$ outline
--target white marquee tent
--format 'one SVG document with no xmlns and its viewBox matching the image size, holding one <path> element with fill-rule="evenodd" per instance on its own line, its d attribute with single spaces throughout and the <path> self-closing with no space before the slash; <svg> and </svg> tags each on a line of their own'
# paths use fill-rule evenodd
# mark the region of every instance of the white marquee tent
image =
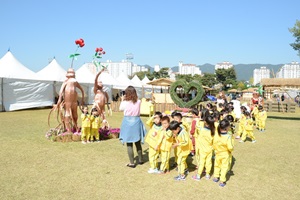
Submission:
<svg viewBox="0 0 300 200">
<path fill-rule="evenodd" d="M 39 80 L 36 74 L 27 68 L 16 59 L 9 50 L 0 60 L 0 75 L 1 83 L 0 85 L 1 89 L 0 100 L 1 104 L 0 111 L 10 111 L 31 108 L 49 106 L 53 104 L 54 97 L 53 94 L 53 86 L 52 82 Z"/>
<path fill-rule="evenodd" d="M 85 102 L 91 104 L 93 103 L 94 95 L 94 90 L 93 92 L 94 87 L 95 75 L 89 70 L 88 65 L 87 63 L 83 65 L 75 72 L 76 79 L 80 84 L 83 88 L 85 92 L 85 96 L 88 98 L 85 98 Z M 108 85 L 103 82 L 103 90 L 107 92 L 109 96 L 110 97 L 111 97 L 112 91 L 112 86 L 110 85 Z"/>
<path fill-rule="evenodd" d="M 40 80 L 58 81 L 63 82 L 66 78 L 66 70 L 59 65 L 55 58 L 48 64 L 48 65 L 38 72 L 36 73 Z"/>
</svg>

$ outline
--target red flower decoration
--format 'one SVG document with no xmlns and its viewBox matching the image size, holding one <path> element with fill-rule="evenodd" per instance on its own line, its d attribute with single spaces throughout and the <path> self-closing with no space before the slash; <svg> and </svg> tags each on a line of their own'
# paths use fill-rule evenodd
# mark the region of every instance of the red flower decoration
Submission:
<svg viewBox="0 0 300 200">
<path fill-rule="evenodd" d="M 102 54 L 105 54 L 107 52 L 103 51 Z"/>
<path fill-rule="evenodd" d="M 76 40 L 75 39 L 75 44 L 81 46 L 79 47 L 83 47 L 85 44 L 83 39 L 81 38 Z"/>
</svg>

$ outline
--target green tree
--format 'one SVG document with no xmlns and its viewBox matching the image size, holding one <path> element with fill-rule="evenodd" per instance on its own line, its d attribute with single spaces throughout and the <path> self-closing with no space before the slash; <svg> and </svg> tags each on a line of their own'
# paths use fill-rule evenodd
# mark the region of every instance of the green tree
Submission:
<svg viewBox="0 0 300 200">
<path fill-rule="evenodd" d="M 204 73 L 204 74 L 200 79 L 203 85 L 210 87 L 213 87 L 216 83 L 217 85 L 216 75 L 214 74 L 208 73 Z"/>
<path fill-rule="evenodd" d="M 169 68 L 162 68 L 157 72 L 154 71 L 153 74 L 153 76 L 158 79 L 161 78 L 169 78 L 169 76 L 168 72 Z"/>
<path fill-rule="evenodd" d="M 237 88 L 238 89 L 243 90 L 247 88 L 247 87 L 244 82 L 240 81 L 239 83 L 238 81 Z"/>
<path fill-rule="evenodd" d="M 292 33 L 296 40 L 295 41 L 295 42 L 290 44 L 293 48 L 294 50 L 298 51 L 298 55 L 300 56 L 300 21 L 298 20 L 296 20 L 296 22 L 293 28 L 291 28 L 288 30 Z"/>
<path fill-rule="evenodd" d="M 187 81 L 188 82 L 194 81 L 193 80 L 193 76 L 190 74 L 186 75 L 178 74 L 175 76 L 176 80 L 183 79 Z"/>
<path fill-rule="evenodd" d="M 250 85 L 253 85 L 254 83 L 254 78 L 252 77 L 250 77 L 249 82 Z"/>
<path fill-rule="evenodd" d="M 227 69 L 217 69 L 216 72 L 216 78 L 217 82 L 222 84 L 224 88 L 224 89 L 228 89 L 230 87 L 227 87 L 228 85 L 235 86 L 237 83 L 236 73 L 234 67 Z"/>
</svg>

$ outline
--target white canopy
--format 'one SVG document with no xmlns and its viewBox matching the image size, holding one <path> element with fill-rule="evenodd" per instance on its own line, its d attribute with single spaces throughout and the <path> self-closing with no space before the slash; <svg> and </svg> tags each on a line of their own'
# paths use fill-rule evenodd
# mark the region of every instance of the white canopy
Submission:
<svg viewBox="0 0 300 200">
<path fill-rule="evenodd" d="M 118 81 L 114 78 L 113 77 L 109 72 L 105 71 L 103 71 L 100 75 L 98 79 L 99 80 L 101 80 L 104 86 L 105 85 L 120 85 L 119 81 Z"/>
<path fill-rule="evenodd" d="M 146 75 L 145 76 L 142 81 L 145 85 L 146 84 L 150 82 L 150 81 Z"/>
<path fill-rule="evenodd" d="M 26 67 L 17 60 L 9 50 L 0 60 L 0 77 L 6 78 L 10 78 L 25 79 L 34 80 L 38 79 L 35 73 Z"/>
<path fill-rule="evenodd" d="M 80 83 L 94 83 L 95 77 L 95 75 L 90 71 L 88 67 L 88 63 L 86 63 L 80 67 L 76 72 L 75 74 L 76 78 L 76 80 Z"/>
<path fill-rule="evenodd" d="M 138 77 L 136 74 L 131 80 L 135 85 L 140 85 L 141 88 L 144 84 Z"/>
<path fill-rule="evenodd" d="M 119 83 L 118 85 L 114 85 L 114 88 L 117 89 L 123 89 L 123 90 L 127 88 L 127 87 L 131 85 L 132 86 L 137 87 L 141 87 L 142 86 L 137 85 L 130 80 L 124 73 L 121 73 L 116 79 Z"/>
<path fill-rule="evenodd" d="M 53 59 L 47 66 L 38 72 L 37 71 L 38 78 L 42 80 L 59 81 L 63 82 L 66 78 L 66 73 L 67 73 L 65 69 L 64 69 L 57 63 L 56 59 Z"/>
</svg>

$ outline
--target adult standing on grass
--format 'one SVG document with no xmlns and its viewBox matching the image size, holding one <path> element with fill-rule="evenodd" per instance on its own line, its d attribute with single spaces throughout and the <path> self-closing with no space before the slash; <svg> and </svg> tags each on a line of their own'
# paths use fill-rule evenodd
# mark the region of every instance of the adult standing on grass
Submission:
<svg viewBox="0 0 300 200">
<path fill-rule="evenodd" d="M 120 139 L 123 144 L 126 143 L 130 163 L 126 166 L 133 168 L 135 168 L 133 147 L 133 143 L 135 143 L 136 148 L 138 155 L 138 164 L 143 164 L 142 152 L 142 148 L 141 143 L 143 143 L 146 130 L 140 118 L 140 108 L 141 102 L 138 98 L 135 88 L 132 86 L 128 86 L 125 91 L 125 94 L 120 98 L 122 99 L 119 110 L 124 110 L 124 116 L 121 127 L 120 134 Z"/>
</svg>

